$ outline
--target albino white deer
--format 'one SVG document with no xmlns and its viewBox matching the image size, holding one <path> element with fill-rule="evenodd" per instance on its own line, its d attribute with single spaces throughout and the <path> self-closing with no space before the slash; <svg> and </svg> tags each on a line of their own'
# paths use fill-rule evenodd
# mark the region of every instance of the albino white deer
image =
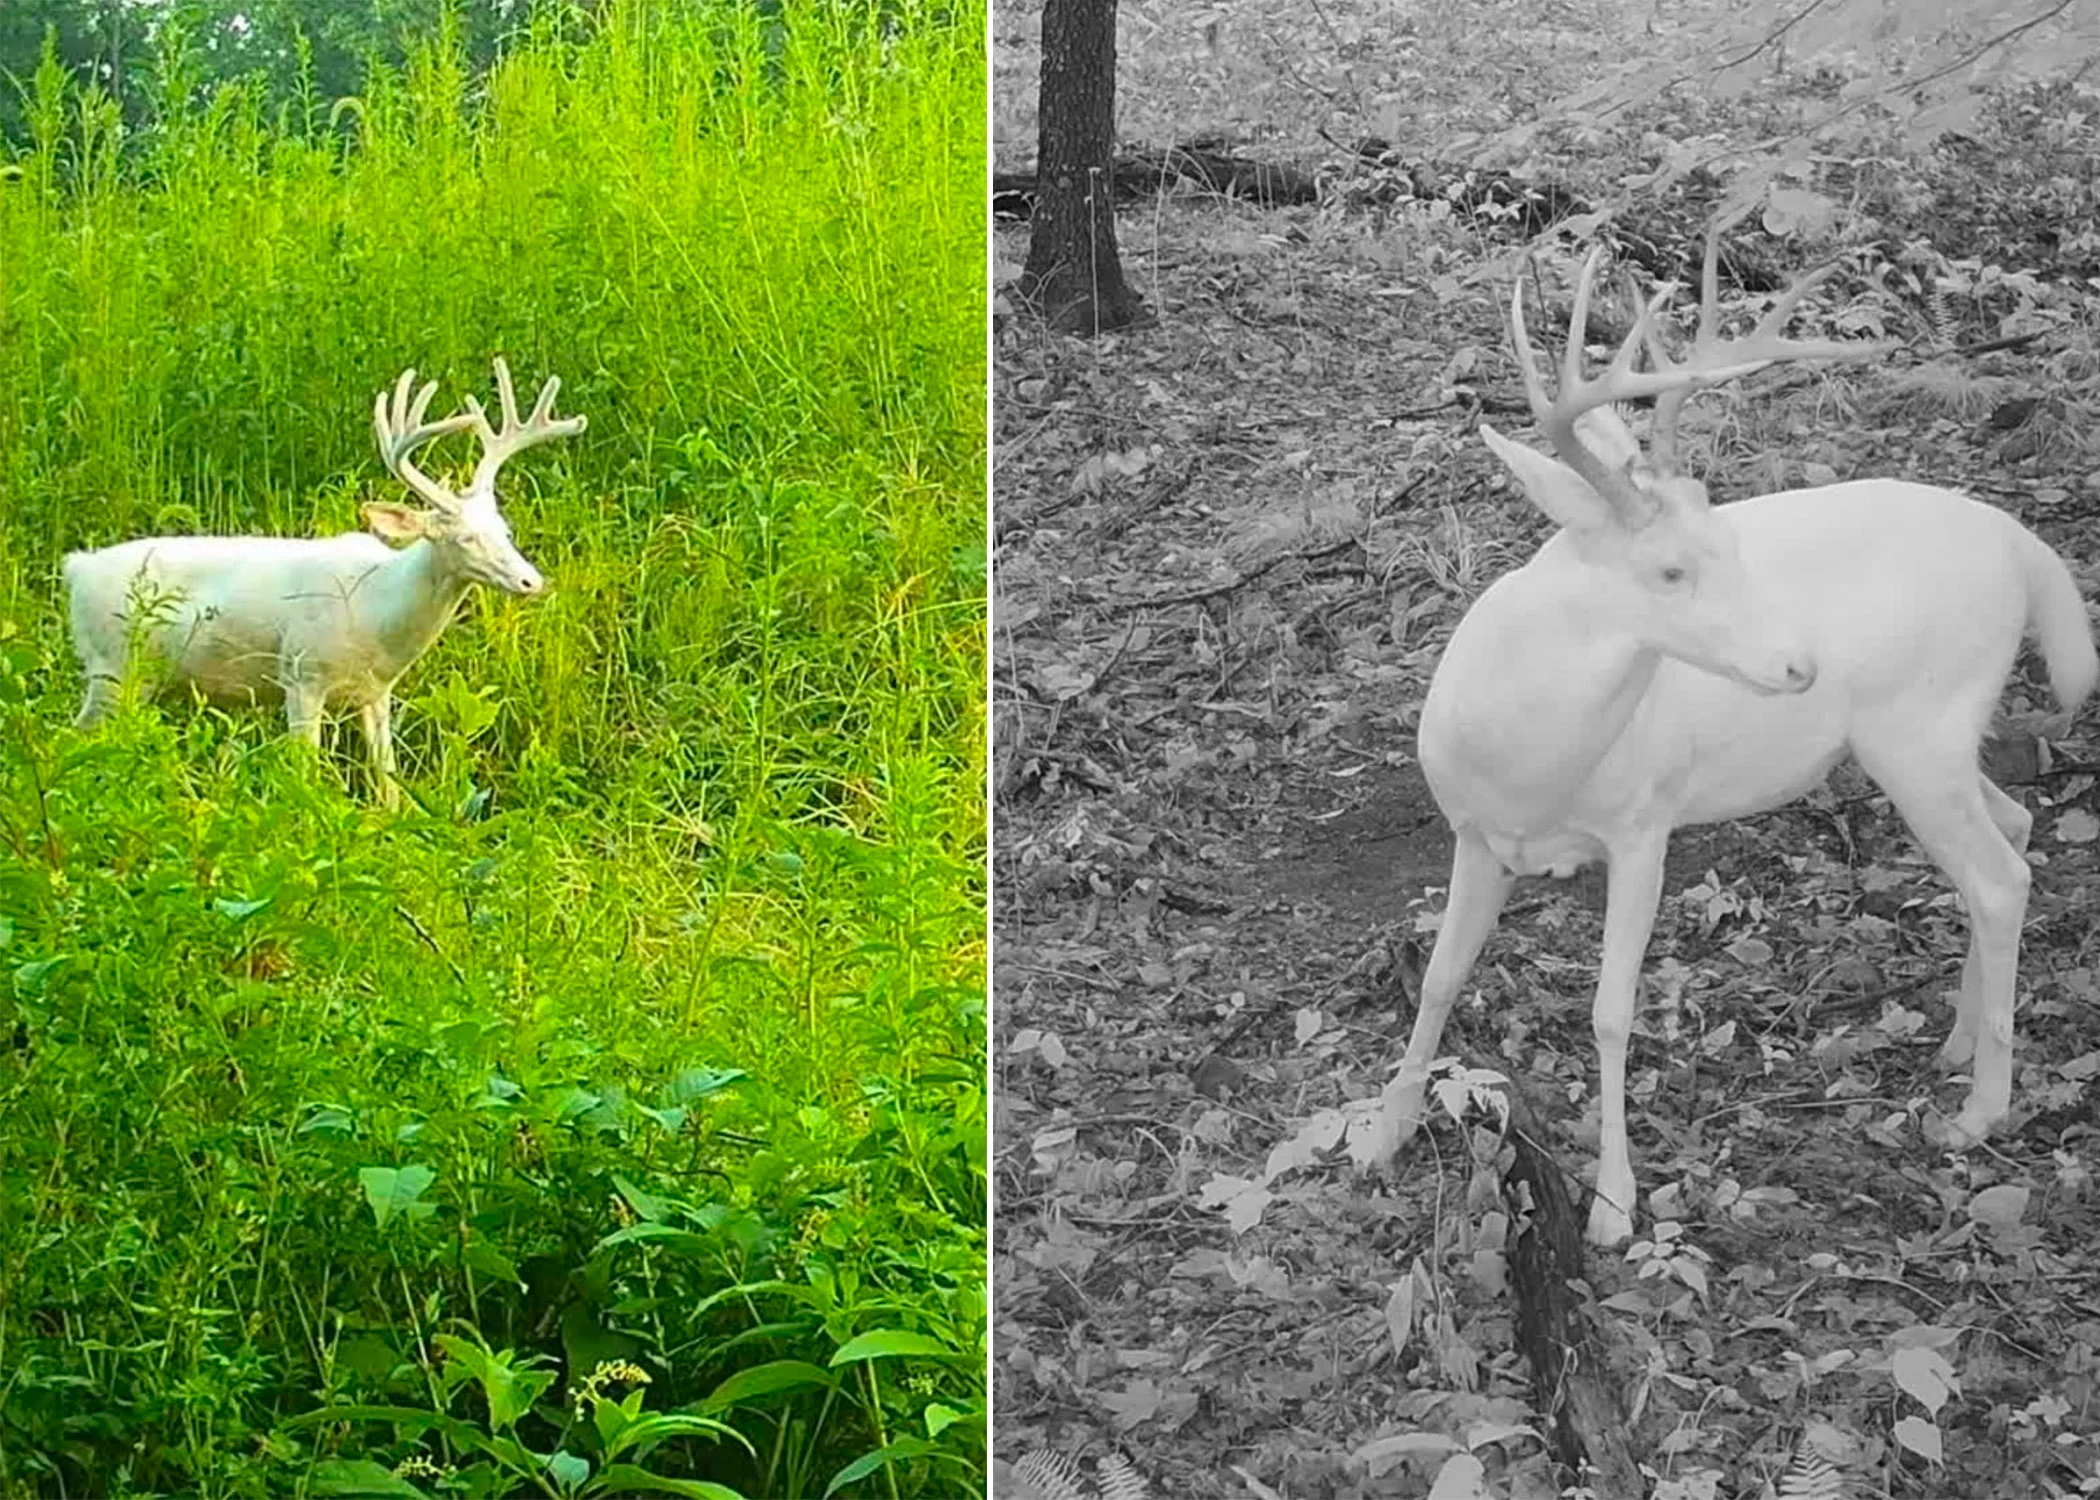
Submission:
<svg viewBox="0 0 2100 1500">
<path fill-rule="evenodd" d="M 1955 1149 L 1979 1140 L 2010 1112 L 2016 966 L 2031 875 L 2024 857 L 2031 816 L 1980 772 L 1977 751 L 2025 632 L 2035 633 L 2059 704 L 2075 712 L 2100 674 L 2086 609 L 2065 562 L 2008 514 L 1949 490 L 1890 478 L 1844 482 L 1710 506 L 1704 485 L 1676 471 L 1676 422 L 1687 394 L 1783 360 L 1848 357 L 1872 348 L 1779 336 L 1812 277 L 1791 289 L 1746 339 L 1717 338 L 1716 229 L 1707 241 L 1698 336 L 1683 361 L 1666 355 L 1653 322 L 1671 287 L 1650 302 L 1603 375 L 1584 378 L 1581 345 L 1600 250 L 1582 268 L 1556 397 L 1542 389 L 1523 318 L 1521 283 L 1511 301 L 1512 336 L 1532 408 L 1559 461 L 1481 427 L 1486 443 L 1559 529 L 1526 564 L 1496 581 L 1462 618 L 1435 672 L 1419 722 L 1419 758 L 1432 793 L 1457 836 L 1448 897 L 1405 1057 L 1355 1155 L 1370 1165 L 1389 1160 L 1415 1132 L 1445 1020 L 1520 874 L 1566 874 L 1601 858 L 1609 872 L 1594 1028 L 1601 1069 L 1600 1154 L 1588 1238 L 1609 1246 L 1629 1235 L 1637 1189 L 1628 1146 L 1624 1073 L 1640 968 L 1658 906 L 1670 831 L 1774 808 L 1813 790 L 1848 751 L 1882 788 L 1965 902 L 1972 926 L 1955 1020 L 1941 1058 L 1974 1069 L 1965 1108 L 1930 1132 Z M 1611 403 L 1658 398 L 1647 456 Z M 1635 370 L 1643 347 L 1655 368 Z"/>
<path fill-rule="evenodd" d="M 149 647 L 166 668 L 161 690 L 190 689 L 222 705 L 283 705 L 290 732 L 318 746 L 324 713 L 354 706 L 360 715 L 376 789 L 384 806 L 398 806 L 390 711 L 393 685 L 446 628 L 469 587 L 480 582 L 520 596 L 539 593 L 543 577 L 516 549 L 493 487 L 504 462 L 531 446 L 584 431 L 585 417 L 552 418 L 559 377 L 549 377 L 529 417 L 520 421 L 507 364 L 494 360 L 503 426 L 492 428 L 479 402 L 469 395 L 463 411 L 439 421 L 424 420 L 436 382 L 415 393 L 413 368 L 375 399 L 374 431 L 385 467 L 429 507 L 376 502 L 363 507 L 371 531 L 313 539 L 250 537 L 157 537 L 67 555 L 64 566 L 74 641 L 87 681 L 77 725 L 91 727 L 112 709 L 134 639 Z M 483 453 L 468 488 L 457 493 L 418 471 L 410 455 L 435 438 L 469 429 L 479 436 Z"/>
</svg>

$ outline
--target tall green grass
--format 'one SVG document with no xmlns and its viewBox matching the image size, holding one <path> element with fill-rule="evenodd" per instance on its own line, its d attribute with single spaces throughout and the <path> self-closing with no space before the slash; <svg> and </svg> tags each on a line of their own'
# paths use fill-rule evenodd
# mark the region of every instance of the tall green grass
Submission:
<svg viewBox="0 0 2100 1500">
<path fill-rule="evenodd" d="M 7 1495 L 624 1494 L 675 1481 L 695 1495 L 963 1495 L 982 1491 L 984 1438 L 983 771 L 983 6 L 902 0 L 610 0 L 591 16 L 545 5 L 490 72 L 471 74 L 444 30 L 353 99 L 268 107 L 261 84 L 198 93 L 176 28 L 164 33 L 154 122 L 136 137 L 51 61 L 23 85 L 33 141 L 0 170 L 0 1039 L 0 1492 Z M 63 551 L 149 533 L 345 531 L 386 484 L 370 447 L 370 398 L 406 366 L 485 401 L 495 353 L 531 388 L 552 372 L 590 429 L 505 471 L 505 512 L 551 590 L 533 601 L 478 599 L 404 682 L 397 724 L 411 808 L 384 816 L 257 714 L 139 710 L 83 737 L 56 576 Z"/>
</svg>

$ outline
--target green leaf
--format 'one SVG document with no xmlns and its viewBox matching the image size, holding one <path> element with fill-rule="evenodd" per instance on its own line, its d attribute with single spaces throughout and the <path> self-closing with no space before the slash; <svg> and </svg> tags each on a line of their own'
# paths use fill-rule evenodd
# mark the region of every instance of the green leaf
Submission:
<svg viewBox="0 0 2100 1500">
<path fill-rule="evenodd" d="M 649 1243 L 661 1245 L 674 1252 L 696 1258 L 720 1250 L 720 1243 L 712 1236 L 661 1224 L 644 1222 L 615 1231 L 598 1241 L 597 1248 L 604 1249 L 630 1243 Z"/>
<path fill-rule="evenodd" d="M 14 981 L 18 995 L 33 995 L 41 993 L 50 974 L 67 960 L 68 955 L 61 954 L 42 959 L 29 961 L 18 966 L 14 972 Z"/>
<path fill-rule="evenodd" d="M 374 1500 L 429 1500 L 426 1492 L 396 1475 L 385 1466 L 370 1460 L 327 1459 L 316 1465 L 310 1482 L 310 1494 L 332 1500 L 353 1500 L 357 1497 L 370 1497 Z"/>
<path fill-rule="evenodd" d="M 713 1440 L 732 1439 L 755 1458 L 755 1449 L 741 1433 L 727 1424 L 711 1418 L 676 1412 L 638 1415 L 620 1427 L 617 1433 L 607 1438 L 606 1453 L 611 1456 L 639 1447 L 654 1445 L 673 1437 L 698 1437 Z"/>
<path fill-rule="evenodd" d="M 488 1445 L 487 1436 L 471 1423 L 427 1408 L 405 1407 L 380 1404 L 340 1404 L 326 1406 L 280 1419 L 278 1426 L 293 1429 L 317 1425 L 366 1421 L 384 1422 L 401 1427 L 405 1436 L 416 1437 L 427 1431 L 436 1431 L 465 1451 L 485 1451 Z"/>
<path fill-rule="evenodd" d="M 807 1361 L 784 1359 L 740 1369 L 719 1383 L 701 1404 L 708 1409 L 719 1410 L 785 1391 L 833 1388 L 839 1377 Z"/>
<path fill-rule="evenodd" d="M 682 1206 L 673 1200 L 652 1194 L 641 1188 L 625 1176 L 617 1173 L 613 1176 L 614 1185 L 640 1220 L 659 1225 L 682 1215 Z"/>
<path fill-rule="evenodd" d="M 860 1334 L 835 1351 L 830 1361 L 832 1368 L 848 1363 L 884 1358 L 907 1357 L 959 1358 L 959 1352 L 944 1343 L 919 1333 L 894 1329 L 879 1329 Z"/>
<path fill-rule="evenodd" d="M 933 1445 L 917 1437 L 905 1436 L 851 1462 L 834 1474 L 824 1493 L 827 1498 L 847 1486 L 883 1468 L 904 1460 L 923 1456 L 934 1451 Z"/>
<path fill-rule="evenodd" d="M 437 1205 L 421 1202 L 421 1196 L 435 1181 L 435 1171 L 422 1165 L 411 1165 L 400 1168 L 376 1166 L 360 1168 L 358 1176 L 378 1227 L 383 1230 L 397 1217 L 405 1215 L 413 1221 L 420 1221 L 435 1213 Z"/>
<path fill-rule="evenodd" d="M 618 1402 L 599 1396 L 593 1407 L 592 1420 L 599 1437 L 602 1455 L 613 1456 L 622 1450 L 620 1435 L 641 1418 L 644 1391 L 636 1389 Z"/>
<path fill-rule="evenodd" d="M 586 1460 L 562 1450 L 549 1455 L 544 1466 L 564 1494 L 574 1494 L 590 1477 L 590 1463 Z"/>
<path fill-rule="evenodd" d="M 467 1267 L 485 1277 L 523 1290 L 525 1286 L 521 1273 L 513 1260 L 492 1242 L 476 1237 L 467 1242 L 462 1253 L 463 1262 Z"/>
<path fill-rule="evenodd" d="M 350 1111 L 342 1107 L 329 1105 L 317 1105 L 312 1108 L 306 1117 L 297 1127 L 297 1133 L 303 1135 L 320 1133 L 347 1136 L 354 1133 L 354 1118 Z"/>
<path fill-rule="evenodd" d="M 514 1357 L 512 1350 L 492 1351 L 477 1340 L 442 1333 L 433 1341 L 481 1386 L 489 1406 L 491 1426 L 499 1430 L 510 1430 L 531 1409 L 532 1403 L 554 1383 L 554 1373 L 531 1368 L 542 1356 Z"/>
<path fill-rule="evenodd" d="M 683 1070 L 674 1078 L 666 1092 L 669 1104 L 688 1105 L 746 1081 L 749 1073 L 739 1068 L 695 1067 Z"/>
<path fill-rule="evenodd" d="M 657 1493 L 688 1497 L 692 1500 L 746 1500 L 740 1491 L 711 1481 L 678 1479 L 656 1475 L 632 1464 L 615 1464 L 607 1467 L 592 1488 L 593 1493 L 610 1497 L 638 1493 Z"/>
<path fill-rule="evenodd" d="M 225 898 L 215 898 L 212 904 L 215 910 L 232 921 L 239 922 L 268 908 L 275 897 L 265 896 L 249 900 L 240 900 Z"/>
<path fill-rule="evenodd" d="M 631 1106 L 637 1114 L 655 1124 L 667 1134 L 673 1136 L 682 1135 L 690 1113 L 680 1106 L 660 1108 L 632 1101 Z"/>
</svg>

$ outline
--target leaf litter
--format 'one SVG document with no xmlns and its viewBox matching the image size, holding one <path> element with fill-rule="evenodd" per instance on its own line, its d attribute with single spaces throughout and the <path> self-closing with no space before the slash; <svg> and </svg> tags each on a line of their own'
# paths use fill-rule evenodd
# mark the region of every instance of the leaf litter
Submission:
<svg viewBox="0 0 2100 1500">
<path fill-rule="evenodd" d="M 1540 1108 L 1561 1167 L 1585 1174 L 1596 1143 L 1589 1009 L 1599 942 L 1602 876 L 1522 884 L 1453 1017 L 1436 1115 L 1393 1184 L 1366 1184 L 1348 1170 L 1349 1136 L 1398 1062 L 1448 869 L 1449 837 L 1413 762 L 1414 715 L 1442 642 L 1472 596 L 1544 538 L 1470 432 L 1480 413 L 1520 403 L 1498 316 L 1515 257 L 1450 219 L 1410 221 L 1410 275 L 1362 217 L 1183 198 L 1123 221 L 1125 257 L 1160 321 L 1095 343 L 1056 341 L 1008 316 L 996 332 L 996 1127 L 995 1373 L 1000 1449 L 1126 1455 L 1160 1495 L 1553 1495 L 1558 1482 L 1513 1331 L 1506 1208 L 1492 1190 L 1505 1078 Z M 1924 1143 L 1918 1120 L 1960 1091 L 1933 1068 L 1968 933 L 1954 896 L 1857 771 L 1784 811 L 1675 837 L 1629 1073 L 1635 1146 L 1648 1190 L 1629 1250 L 1591 1255 L 1591 1285 L 1656 1495 L 1747 1494 L 1818 1471 L 1893 1495 L 2089 1493 L 2100 1474 L 2100 1294 L 2091 1088 L 2100 1060 L 2093 740 L 2050 723 L 2041 679 L 2024 663 L 1987 765 L 2037 816 L 2013 1128 L 1959 1159 Z M 1876 393 L 1860 375 L 1853 391 L 1775 383 L 1707 427 L 1717 499 L 1834 473 L 1912 475 L 1990 495 L 2067 553 L 2092 590 L 2094 455 L 2007 457 L 2001 432 L 1884 402 L 1875 421 L 1833 419 Z"/>
</svg>

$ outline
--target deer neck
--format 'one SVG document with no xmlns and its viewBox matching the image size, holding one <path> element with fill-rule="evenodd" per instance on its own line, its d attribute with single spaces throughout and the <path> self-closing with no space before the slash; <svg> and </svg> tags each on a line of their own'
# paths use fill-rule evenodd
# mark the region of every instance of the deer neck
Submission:
<svg viewBox="0 0 2100 1500">
<path fill-rule="evenodd" d="M 1595 595 L 1562 573 L 1574 586 L 1531 591 L 1514 575 L 1504 582 L 1517 585 L 1496 602 L 1484 596 L 1445 651 L 1424 706 L 1420 729 L 1422 764 L 1447 811 L 1460 810 L 1518 833 L 1543 833 L 1580 814 L 1581 794 L 1650 700 L 1663 656 L 1635 632 L 1598 614 Z M 1502 688 L 1489 694 L 1477 690 L 1480 680 L 1501 679 Z"/>
<path fill-rule="evenodd" d="M 367 620 L 382 673 L 389 680 L 405 671 L 446 630 L 471 582 L 452 562 L 452 552 L 424 538 L 399 550 L 365 582 L 368 591 Z"/>
</svg>

